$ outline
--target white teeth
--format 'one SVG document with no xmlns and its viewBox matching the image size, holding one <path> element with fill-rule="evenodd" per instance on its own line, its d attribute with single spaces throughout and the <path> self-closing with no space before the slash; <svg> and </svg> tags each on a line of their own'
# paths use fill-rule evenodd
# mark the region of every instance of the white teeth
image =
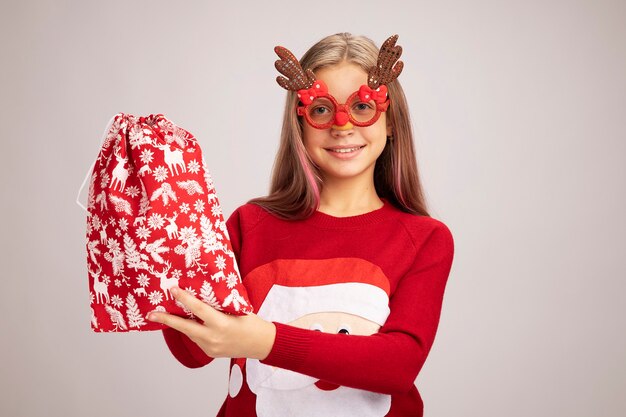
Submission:
<svg viewBox="0 0 626 417">
<path fill-rule="evenodd" d="M 360 149 L 362 147 L 356 147 L 354 148 L 334 149 L 328 149 L 331 151 L 341 153 L 347 153 L 355 151 Z"/>
</svg>

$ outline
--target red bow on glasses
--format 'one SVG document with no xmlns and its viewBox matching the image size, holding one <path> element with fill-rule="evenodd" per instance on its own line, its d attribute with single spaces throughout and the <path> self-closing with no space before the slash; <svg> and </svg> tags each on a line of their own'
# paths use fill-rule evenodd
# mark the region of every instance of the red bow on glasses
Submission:
<svg viewBox="0 0 626 417">
<path fill-rule="evenodd" d="M 372 100 L 378 103 L 384 103 L 387 98 L 387 88 L 384 84 L 380 86 L 375 90 L 366 85 L 362 85 L 359 90 L 359 98 L 363 101 L 368 101 Z"/>
<path fill-rule="evenodd" d="M 307 89 L 302 89 L 297 91 L 297 94 L 301 102 L 305 105 L 309 105 L 316 97 L 327 95 L 328 91 L 326 84 L 320 80 L 316 80 L 311 88 Z"/>
</svg>

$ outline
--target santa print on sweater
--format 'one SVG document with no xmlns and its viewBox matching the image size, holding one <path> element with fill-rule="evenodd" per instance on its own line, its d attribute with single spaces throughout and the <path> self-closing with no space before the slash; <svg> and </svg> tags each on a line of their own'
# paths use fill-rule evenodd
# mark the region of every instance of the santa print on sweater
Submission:
<svg viewBox="0 0 626 417">
<path fill-rule="evenodd" d="M 238 208 L 227 221 L 227 228 L 243 280 L 256 314 L 276 325 L 276 338 L 270 354 L 263 361 L 243 358 L 232 359 L 228 395 L 217 417 L 343 416 L 348 417 L 423 416 L 423 403 L 414 382 L 433 344 L 439 320 L 445 288 L 453 259 L 454 245 L 450 231 L 444 223 L 433 218 L 403 213 L 383 198 L 384 207 L 362 215 L 340 218 L 317 212 L 309 219 L 297 221 L 281 220 L 255 204 L 246 204 Z M 163 332 L 172 354 L 185 366 L 195 368 L 208 364 L 212 359 L 182 333 L 166 328 Z"/>
</svg>

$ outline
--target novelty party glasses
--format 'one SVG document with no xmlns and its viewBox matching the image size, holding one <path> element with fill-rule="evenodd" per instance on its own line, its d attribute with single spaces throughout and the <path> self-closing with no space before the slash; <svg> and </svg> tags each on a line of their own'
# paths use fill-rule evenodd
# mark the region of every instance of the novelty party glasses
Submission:
<svg viewBox="0 0 626 417">
<path fill-rule="evenodd" d="M 298 90 L 298 96 L 302 105 L 297 105 L 297 114 L 304 117 L 311 126 L 318 129 L 327 129 L 334 125 L 339 127 L 346 126 L 350 121 L 353 125 L 363 127 L 373 125 L 379 118 L 381 113 L 387 110 L 389 103 L 386 86 L 381 86 L 374 90 L 363 84 L 360 89 L 349 96 L 346 103 L 340 105 L 335 98 L 328 93 L 327 87 L 323 81 L 315 80 L 314 85 L 309 89 Z"/>
<path fill-rule="evenodd" d="M 390 102 L 387 96 L 387 85 L 395 80 L 403 70 L 403 62 L 399 60 L 402 52 L 401 46 L 395 44 L 399 35 L 393 35 L 384 42 L 379 50 L 377 64 L 368 69 L 368 79 L 367 84 L 362 85 L 359 90 L 351 95 L 344 104 L 339 104 L 335 98 L 329 94 L 326 86 L 323 81 L 317 79 L 314 73 L 310 68 L 304 69 L 294 55 L 287 49 L 278 45 L 274 49 L 280 59 L 275 62 L 275 67 L 283 76 L 277 76 L 276 81 L 284 89 L 297 92 L 300 102 L 296 106 L 297 115 L 304 117 L 311 126 L 318 129 L 325 129 L 332 127 L 341 130 L 350 128 L 354 125 L 359 126 L 370 126 L 378 120 L 380 113 L 386 111 Z"/>
</svg>

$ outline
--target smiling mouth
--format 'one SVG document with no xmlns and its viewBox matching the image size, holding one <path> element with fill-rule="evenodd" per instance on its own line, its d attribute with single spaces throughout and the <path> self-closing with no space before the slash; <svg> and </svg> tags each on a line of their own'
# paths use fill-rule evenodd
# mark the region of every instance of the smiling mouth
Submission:
<svg viewBox="0 0 626 417">
<path fill-rule="evenodd" d="M 356 146 L 347 148 L 325 148 L 327 151 L 339 153 L 348 153 L 356 151 L 366 146 L 364 145 L 360 146 Z"/>
</svg>

